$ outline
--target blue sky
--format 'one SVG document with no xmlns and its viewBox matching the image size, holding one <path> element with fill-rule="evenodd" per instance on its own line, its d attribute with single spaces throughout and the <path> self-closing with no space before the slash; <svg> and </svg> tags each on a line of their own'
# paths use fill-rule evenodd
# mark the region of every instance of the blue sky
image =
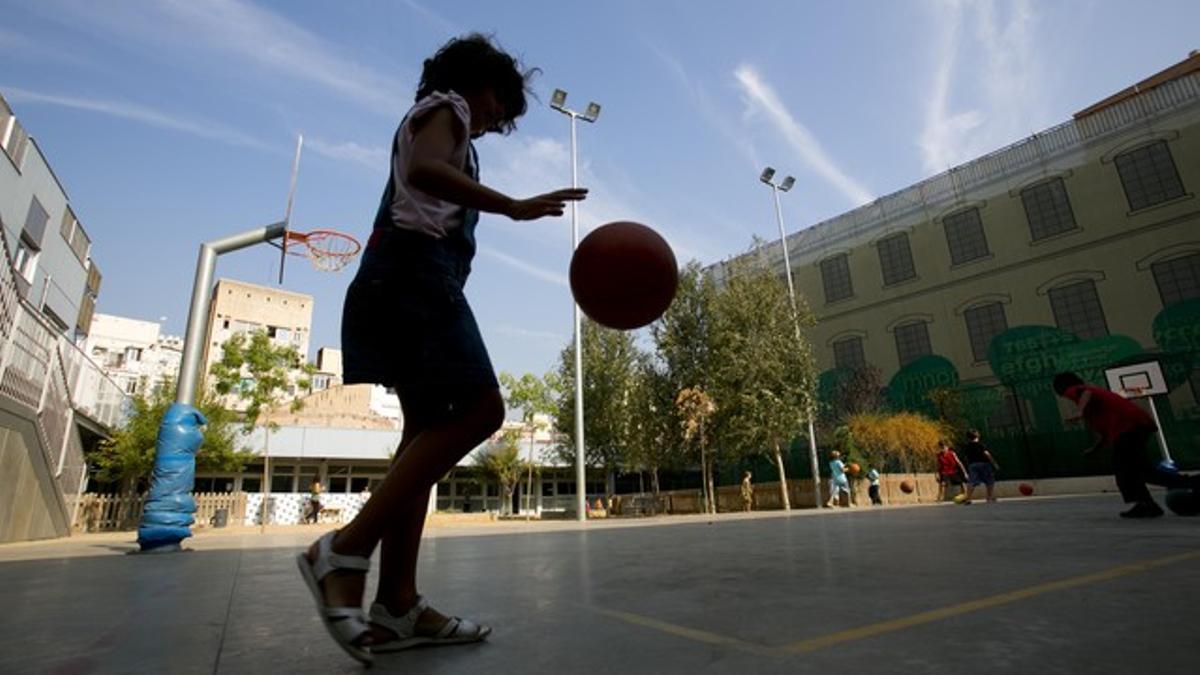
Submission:
<svg viewBox="0 0 1200 675">
<path fill-rule="evenodd" d="M 604 108 L 598 123 L 580 128 L 581 182 L 593 191 L 580 210 L 583 229 L 620 218 L 646 222 L 667 235 L 679 258 L 712 262 L 748 247 L 752 236 L 776 237 L 771 194 L 756 178 L 767 163 L 798 180 L 782 203 L 789 230 L 793 232 L 1069 118 L 1071 113 L 1186 57 L 1199 43 L 1200 5 L 1192 1 L 976 1 L 720 2 L 708 1 L 521 2 L 164 0 L 117 2 L 0 0 L 0 88 L 46 153 L 94 242 L 93 255 L 105 276 L 98 311 L 152 320 L 165 316 L 167 331 L 182 333 L 198 243 L 281 218 L 295 134 L 307 136 L 293 221 L 299 229 L 338 228 L 365 239 L 385 181 L 389 138 L 411 100 L 422 61 L 449 37 L 471 30 L 494 32 L 503 46 L 543 71 L 533 84 L 539 96 L 514 135 L 480 143 L 484 182 L 518 197 L 570 184 L 567 120 L 544 105 L 554 87 L 566 88 L 574 108 L 596 99 Z M 484 215 L 480 231 L 481 248 L 468 292 L 498 370 L 544 372 L 571 336 L 571 300 L 566 284 L 571 232 L 567 218 L 520 224 Z M 294 260 L 285 287 L 316 296 L 312 349 L 338 343 L 341 299 L 352 272 L 328 276 Z M 265 246 L 224 256 L 217 274 L 263 284 L 273 283 L 278 254 Z"/>
</svg>

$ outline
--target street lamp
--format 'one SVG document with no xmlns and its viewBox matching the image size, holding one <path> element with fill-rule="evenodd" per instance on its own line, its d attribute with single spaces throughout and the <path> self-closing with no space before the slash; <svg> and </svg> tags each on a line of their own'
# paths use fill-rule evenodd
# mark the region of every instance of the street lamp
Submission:
<svg viewBox="0 0 1200 675">
<path fill-rule="evenodd" d="M 573 302 L 574 336 L 575 423 L 576 447 L 576 519 L 582 521 L 586 519 L 586 487 L 584 425 L 581 316 L 578 304 Z M 560 89 L 555 89 L 551 98 L 551 108 L 570 117 L 571 144 L 572 188 L 578 187 L 577 164 L 577 143 L 576 120 L 581 120 L 591 123 L 595 122 L 600 112 L 600 105 L 591 101 L 582 114 L 565 107 L 567 93 Z M 578 201 L 570 201 L 572 232 L 572 252 L 578 247 Z"/>
<path fill-rule="evenodd" d="M 773 182 L 776 171 L 771 167 L 766 167 L 760 175 L 760 181 L 769 186 L 772 191 L 785 267 L 786 276 L 794 322 L 795 331 L 798 347 L 803 348 L 790 259 L 780 202 L 779 193 L 788 191 L 796 184 L 793 176 L 787 176 L 778 185 Z M 806 412 L 810 451 L 811 472 L 813 477 L 815 505 L 818 509 L 822 506 L 819 469 L 813 417 L 814 409 L 810 401 L 809 408 Z"/>
</svg>

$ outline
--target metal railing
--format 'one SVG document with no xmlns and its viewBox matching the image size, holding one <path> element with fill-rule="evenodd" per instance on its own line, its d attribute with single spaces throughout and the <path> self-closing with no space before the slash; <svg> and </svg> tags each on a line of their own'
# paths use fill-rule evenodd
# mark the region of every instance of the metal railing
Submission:
<svg viewBox="0 0 1200 675">
<path fill-rule="evenodd" d="M 904 217 L 934 204 L 956 202 L 969 190 L 1046 162 L 1063 152 L 1078 149 L 1098 139 L 1136 124 L 1143 124 L 1183 107 L 1200 103 L 1200 73 L 1195 73 L 1165 83 L 1077 120 L 1072 119 L 876 200 L 788 236 L 788 249 L 792 256 L 823 248 L 877 227 L 887 221 Z M 777 241 L 764 246 L 771 260 L 782 260 L 782 252 Z"/>
<path fill-rule="evenodd" d="M 123 423 L 132 405 L 125 392 L 22 298 L 15 271 L 8 262 L 12 260 L 6 236 L 0 227 L 0 252 L 7 263 L 0 266 L 0 396 L 16 408 L 26 410 L 37 431 L 43 455 L 58 484 L 65 508 L 71 497 L 80 493 L 86 484 L 86 463 L 82 442 L 74 417 L 78 410 L 105 427 L 116 427 Z"/>
</svg>

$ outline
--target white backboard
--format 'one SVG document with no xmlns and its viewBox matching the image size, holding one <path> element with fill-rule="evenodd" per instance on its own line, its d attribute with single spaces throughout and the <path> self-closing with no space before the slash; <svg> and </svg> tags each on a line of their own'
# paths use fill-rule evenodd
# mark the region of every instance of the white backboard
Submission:
<svg viewBox="0 0 1200 675">
<path fill-rule="evenodd" d="M 1168 393 L 1168 391 L 1160 364 L 1156 361 L 1148 361 L 1142 363 L 1106 369 L 1105 373 L 1108 389 L 1127 398 L 1143 397 Z"/>
</svg>

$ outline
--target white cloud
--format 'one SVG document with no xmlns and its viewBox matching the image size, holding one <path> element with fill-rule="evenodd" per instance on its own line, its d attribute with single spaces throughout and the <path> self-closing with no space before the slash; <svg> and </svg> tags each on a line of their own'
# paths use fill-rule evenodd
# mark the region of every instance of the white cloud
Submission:
<svg viewBox="0 0 1200 675">
<path fill-rule="evenodd" d="M 365 146 L 353 141 L 333 142 L 314 137 L 306 137 L 305 144 L 314 152 L 330 159 L 358 164 L 374 171 L 387 171 L 390 155 L 389 148 L 382 146 Z"/>
<path fill-rule="evenodd" d="M 1024 137 L 1046 123 L 1044 96 L 1035 77 L 1038 67 L 1033 35 L 1036 19 L 1030 0 L 1019 0 L 1004 4 L 1005 13 L 999 12 L 994 1 L 965 2 L 961 0 L 937 0 L 930 5 L 940 24 L 936 60 L 923 128 L 917 140 L 925 170 L 931 173 L 942 171 Z M 956 81 L 955 76 L 960 70 L 973 73 L 970 80 Z M 971 68 L 961 67 L 964 60 L 971 63 Z M 953 101 L 960 101 L 956 111 Z"/>
<path fill-rule="evenodd" d="M 127 102 L 66 96 L 39 92 L 13 87 L 0 87 L 10 100 L 51 105 L 99 113 L 223 142 L 231 145 L 270 150 L 270 146 L 257 138 L 223 125 L 178 117 L 147 107 Z"/>
<path fill-rule="evenodd" d="M 427 21 L 440 29 L 450 35 L 456 35 L 466 32 L 462 27 L 426 6 L 414 0 L 403 0 L 404 4 Z"/>
<path fill-rule="evenodd" d="M 741 89 L 747 98 L 747 114 L 764 113 L 769 121 L 808 166 L 843 194 L 855 206 L 873 201 L 874 195 L 861 184 L 844 173 L 833 161 L 810 131 L 792 115 L 779 98 L 774 89 L 748 64 L 737 67 L 734 74 Z"/>
<path fill-rule="evenodd" d="M 347 98 L 383 114 L 398 115 L 407 107 L 407 89 L 399 80 L 386 76 L 341 55 L 345 51 L 296 23 L 270 11 L 238 0 L 163 0 L 152 4 L 68 2 L 61 0 L 40 0 L 35 7 L 58 19 L 75 24 L 81 23 L 112 36 L 136 39 L 144 43 L 174 50 L 199 48 L 232 56 L 243 64 L 249 64 L 286 77 L 319 85 L 343 98 Z"/>
<path fill-rule="evenodd" d="M 566 144 L 557 140 L 538 136 L 490 137 L 481 144 L 481 178 L 484 183 L 514 197 L 525 198 L 570 185 L 570 152 Z M 681 263 L 691 258 L 715 259 L 717 249 L 698 240 L 697 232 L 659 218 L 638 205 L 633 196 L 622 194 L 610 183 L 599 177 L 586 159 L 586 139 L 581 139 L 580 185 L 589 189 L 588 198 L 578 205 L 580 238 L 604 223 L 621 220 L 628 220 L 650 224 L 670 243 Z M 569 206 L 567 214 L 562 217 L 515 223 L 498 218 L 493 224 L 509 233 L 539 245 L 560 244 L 564 255 L 569 257 L 570 245 Z"/>
<path fill-rule="evenodd" d="M 509 266 L 535 278 L 565 287 L 569 287 L 569 282 L 566 276 L 538 266 L 534 264 L 487 246 L 479 246 L 479 253 L 495 259 Z"/>
</svg>

